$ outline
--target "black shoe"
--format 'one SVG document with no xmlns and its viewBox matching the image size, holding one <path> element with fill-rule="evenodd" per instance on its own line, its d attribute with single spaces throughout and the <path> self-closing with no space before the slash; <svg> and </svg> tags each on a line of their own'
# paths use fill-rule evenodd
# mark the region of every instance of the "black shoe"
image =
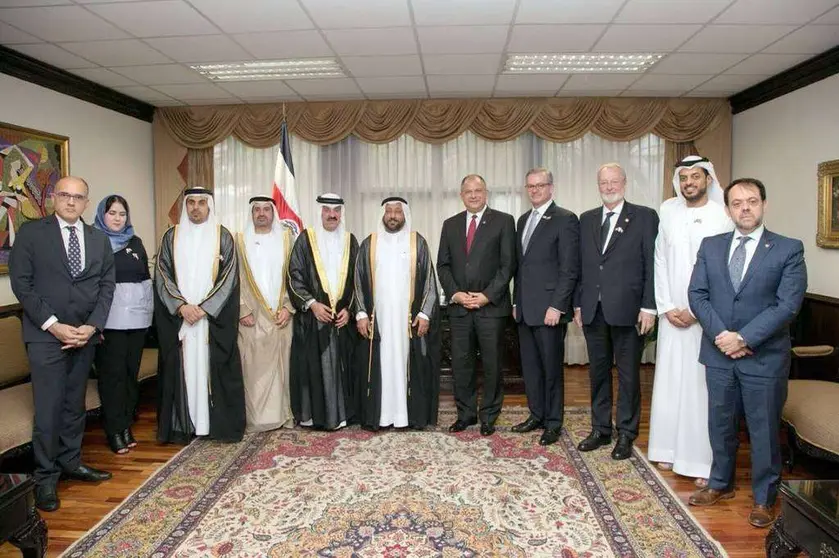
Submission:
<svg viewBox="0 0 839 558">
<path fill-rule="evenodd" d="M 469 422 L 458 419 L 449 427 L 449 432 L 460 432 L 464 430 L 470 426 L 477 424 L 476 420 L 469 421 Z"/>
<path fill-rule="evenodd" d="M 540 438 L 539 444 L 543 446 L 551 445 L 557 442 L 560 437 L 561 431 L 561 427 L 558 428 L 546 429 Z"/>
<path fill-rule="evenodd" d="M 137 442 L 133 435 L 132 431 L 129 427 L 122 432 L 122 437 L 126 445 L 130 448 L 137 447 Z"/>
<path fill-rule="evenodd" d="M 543 427 L 543 423 L 532 416 L 531 416 L 523 422 L 515 425 L 511 429 L 512 432 L 521 433 L 525 433 L 530 432 L 536 429 Z"/>
<path fill-rule="evenodd" d="M 123 434 L 119 433 L 119 434 L 110 435 L 106 435 L 106 438 L 111 451 L 117 454 L 124 454 L 128 453 L 128 446 L 124 438 Z"/>
<path fill-rule="evenodd" d="M 35 489 L 35 506 L 39 509 L 46 512 L 50 512 L 58 510 L 60 506 L 60 501 L 58 497 L 55 484 L 50 483 L 50 484 L 37 485 Z"/>
<path fill-rule="evenodd" d="M 480 428 L 480 432 L 482 436 L 489 436 L 495 433 L 496 429 L 493 424 L 486 423 L 482 423 Z"/>
<path fill-rule="evenodd" d="M 632 452 L 632 440 L 626 434 L 620 434 L 617 442 L 611 453 L 612 460 L 623 460 L 629 458 Z"/>
<path fill-rule="evenodd" d="M 65 471 L 64 476 L 70 479 L 88 482 L 98 482 L 108 480 L 112 478 L 112 473 L 105 471 L 96 469 L 83 464 L 80 464 L 77 468 L 71 471 Z"/>
<path fill-rule="evenodd" d="M 603 434 L 595 430 L 593 430 L 586 438 L 579 443 L 577 447 L 579 451 L 586 452 L 594 450 L 611 443 L 611 436 Z"/>
</svg>

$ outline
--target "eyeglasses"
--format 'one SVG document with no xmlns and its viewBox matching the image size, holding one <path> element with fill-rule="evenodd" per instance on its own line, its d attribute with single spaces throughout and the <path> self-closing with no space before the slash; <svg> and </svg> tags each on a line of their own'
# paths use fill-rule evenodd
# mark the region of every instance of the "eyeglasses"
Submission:
<svg viewBox="0 0 839 558">
<path fill-rule="evenodd" d="M 552 185 L 552 183 L 548 182 L 543 182 L 545 183 L 530 184 L 526 184 L 525 187 L 528 190 L 540 189 L 541 190 L 546 188 Z"/>
<path fill-rule="evenodd" d="M 87 195 L 77 194 L 72 194 L 65 192 L 56 192 L 54 195 L 55 197 L 63 202 L 67 202 L 71 200 L 78 202 L 82 202 L 87 199 Z"/>
<path fill-rule="evenodd" d="M 611 185 L 612 186 L 619 186 L 623 184 L 623 180 L 621 179 L 614 179 L 607 181 L 605 180 L 599 181 L 599 185 L 603 187 Z"/>
</svg>

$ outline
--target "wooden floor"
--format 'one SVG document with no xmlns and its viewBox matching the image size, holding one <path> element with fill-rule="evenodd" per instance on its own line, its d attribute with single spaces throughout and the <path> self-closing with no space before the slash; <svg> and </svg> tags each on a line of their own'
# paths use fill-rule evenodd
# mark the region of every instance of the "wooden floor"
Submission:
<svg viewBox="0 0 839 558">
<path fill-rule="evenodd" d="M 114 475 L 113 480 L 97 485 L 64 481 L 59 484 L 60 510 L 52 513 L 43 513 L 49 528 L 49 557 L 55 557 L 104 517 L 178 451 L 179 447 L 158 445 L 155 441 L 154 384 L 144 384 L 139 421 L 134 430 L 140 445 L 128 455 L 118 456 L 111 453 L 106 446 L 98 419 L 89 420 L 83 450 L 83 459 L 87 464 L 111 471 Z M 752 503 L 751 498 L 748 444 L 744 437 L 738 456 L 737 483 L 738 492 L 735 499 L 707 508 L 690 508 L 705 529 L 722 544 L 730 556 L 740 558 L 765 557 L 763 548 L 766 531 L 753 528 L 746 522 Z M 566 406 L 588 406 L 590 401 L 587 369 L 577 367 L 566 370 Z M 652 388 L 652 369 L 642 371 L 642 406 L 641 431 L 635 445 L 645 453 L 648 440 L 649 411 Z M 665 479 L 685 503 L 694 489 L 692 481 L 664 472 Z M 804 463 L 787 478 L 804 478 L 814 476 L 807 468 L 817 465 Z M 524 395 L 507 395 L 504 406 L 526 405 Z M 0 546 L 0 558 L 20 556 L 8 543 Z"/>
</svg>

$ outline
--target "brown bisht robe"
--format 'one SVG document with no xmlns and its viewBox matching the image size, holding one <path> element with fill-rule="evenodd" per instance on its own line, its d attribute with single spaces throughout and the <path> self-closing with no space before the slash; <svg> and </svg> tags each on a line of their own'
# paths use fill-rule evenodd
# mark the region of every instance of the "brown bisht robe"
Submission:
<svg viewBox="0 0 839 558">
<path fill-rule="evenodd" d="M 417 328 L 411 325 L 407 374 L 407 404 L 409 427 L 420 429 L 437 424 L 439 398 L 441 343 L 441 318 L 438 302 L 437 283 L 426 240 L 416 232 L 411 232 L 410 243 L 411 283 L 406 290 L 406 295 L 410 297 L 410 316 L 406 316 L 406 323 L 412 323 L 420 311 L 429 317 L 429 330 L 424 337 L 417 336 Z M 356 273 L 356 312 L 366 312 L 373 326 L 373 338 L 365 341 L 356 359 L 358 369 L 358 390 L 360 397 L 360 422 L 366 429 L 378 430 L 381 411 L 381 373 L 380 350 L 381 333 L 375 319 L 376 311 L 374 303 L 377 234 L 374 233 L 363 241 L 359 250 Z"/>
<path fill-rule="evenodd" d="M 209 438 L 232 442 L 242 440 L 245 428 L 245 410 L 243 381 L 237 338 L 239 311 L 239 286 L 235 242 L 229 231 L 220 225 L 218 262 L 215 266 L 214 286 L 205 300 L 200 305 L 207 314 L 209 329 L 210 427 Z M 177 313 L 178 308 L 187 302 L 178 289 L 174 258 L 175 225 L 163 235 L 157 259 L 155 278 L 155 320 L 158 333 L 159 350 L 158 403 L 158 428 L 157 437 L 160 442 L 189 443 L 195 432 L 189 413 L 179 334 L 183 320 Z"/>
<path fill-rule="evenodd" d="M 345 421 L 347 425 L 355 421 L 354 380 L 352 376 L 352 360 L 355 347 L 359 339 L 352 310 L 354 294 L 353 281 L 358 244 L 353 234 L 345 233 L 343 254 L 340 275 L 343 279 L 337 293 L 330 293 L 324 286 L 329 284 L 317 244 L 315 230 L 307 228 L 296 240 L 288 265 L 288 287 L 290 300 L 296 311 L 291 352 L 290 380 L 292 412 L 297 423 L 312 421 L 314 428 L 332 430 Z M 350 314 L 350 322 L 340 330 L 332 324 L 324 324 L 318 321 L 312 312 L 306 309 L 306 302 L 311 299 L 331 307 L 335 315 L 345 308 Z"/>
<path fill-rule="evenodd" d="M 289 363 L 292 337 L 294 309 L 289 299 L 285 279 L 280 290 L 280 309 L 285 308 L 292 314 L 292 319 L 282 328 L 275 324 L 274 314 L 252 274 L 243 234 L 238 234 L 238 246 L 240 281 L 240 319 L 252 314 L 256 323 L 252 328 L 239 325 L 238 335 L 244 381 L 247 427 L 248 431 L 264 431 L 292 425 L 293 418 L 291 410 L 289 390 Z M 290 230 L 284 229 L 285 263 L 287 268 L 293 241 Z"/>
</svg>

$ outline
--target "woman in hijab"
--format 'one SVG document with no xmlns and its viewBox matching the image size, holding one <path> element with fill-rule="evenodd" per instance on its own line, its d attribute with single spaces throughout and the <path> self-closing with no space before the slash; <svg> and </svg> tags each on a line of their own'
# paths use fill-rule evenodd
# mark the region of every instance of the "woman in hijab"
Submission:
<svg viewBox="0 0 839 558">
<path fill-rule="evenodd" d="M 147 329 L 151 325 L 153 308 L 152 287 L 147 254 L 140 238 L 134 235 L 127 201 L 119 195 L 110 195 L 101 201 L 97 208 L 94 226 L 102 231 L 109 237 L 114 254 L 116 285 L 113 300 L 105 327 L 103 342 L 98 346 L 95 360 L 98 377 L 98 385 L 102 406 L 104 428 L 110 449 L 117 454 L 124 454 L 137 445 L 131 429 L 139 394 L 137 378 Z"/>
</svg>

